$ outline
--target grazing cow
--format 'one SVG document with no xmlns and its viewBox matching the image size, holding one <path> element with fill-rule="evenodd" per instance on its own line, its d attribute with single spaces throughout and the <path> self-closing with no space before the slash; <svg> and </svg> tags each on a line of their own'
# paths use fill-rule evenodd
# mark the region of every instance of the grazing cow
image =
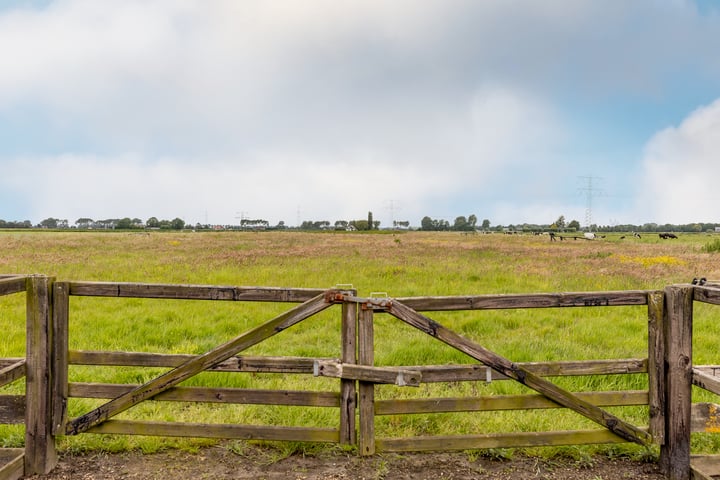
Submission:
<svg viewBox="0 0 720 480">
<path fill-rule="evenodd" d="M 662 239 L 676 239 L 678 238 L 675 234 L 671 233 L 660 233 L 659 236 Z"/>
<path fill-rule="evenodd" d="M 595 239 L 596 237 L 595 233 L 590 232 L 586 232 L 585 234 L 584 232 L 584 238 L 590 240 Z"/>
</svg>

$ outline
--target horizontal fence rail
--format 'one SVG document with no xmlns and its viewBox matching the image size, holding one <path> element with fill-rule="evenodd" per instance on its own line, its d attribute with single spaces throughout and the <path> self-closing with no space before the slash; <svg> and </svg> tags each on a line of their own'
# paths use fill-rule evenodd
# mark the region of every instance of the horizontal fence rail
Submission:
<svg viewBox="0 0 720 480">
<path fill-rule="evenodd" d="M 219 286 L 151 284 L 96 282 L 68 282 L 67 286 L 70 295 L 79 296 L 113 297 L 136 298 L 171 299 L 267 302 L 304 302 L 324 293 L 325 289 L 296 289 L 265 287 L 241 287 Z"/>
<path fill-rule="evenodd" d="M 0 296 L 13 294 L 14 293 L 24 292 L 26 289 L 26 285 L 27 281 L 25 276 L 0 276 Z"/>
<path fill-rule="evenodd" d="M 53 277 L 0 275 L 0 296 L 24 293 L 27 299 L 27 357 L 0 359 L 0 386 L 26 378 L 26 395 L 0 395 L 0 424 L 25 423 L 27 433 L 23 464 L 24 474 L 47 473 L 57 462 L 54 442 L 57 435 L 90 433 L 323 442 L 356 445 L 361 456 L 378 452 L 529 447 L 553 445 L 630 442 L 661 445 L 660 463 L 669 479 L 712 478 L 715 474 L 712 459 L 690 460 L 689 432 L 720 432 L 720 404 L 691 402 L 690 389 L 692 385 L 720 395 L 720 367 L 692 365 L 692 302 L 720 305 L 720 287 L 711 284 L 670 286 L 661 291 L 587 292 L 426 297 L 359 297 L 354 289 L 293 289 L 289 288 L 150 284 L 119 282 L 56 282 Z M 289 303 L 288 310 L 200 355 L 69 349 L 70 329 L 70 297 Z M 445 327 L 421 312 L 562 308 L 622 307 L 646 307 L 648 318 L 648 356 L 643 358 L 537 362 L 514 362 Z M 470 435 L 439 435 L 384 438 L 375 432 L 376 419 L 386 416 L 564 409 L 575 411 L 602 428 L 559 431 L 479 433 Z M 206 404 L 257 405 L 339 409 L 338 425 L 331 427 L 188 423 L 119 419 L 115 416 L 146 400 Z M 441 365 L 375 365 L 376 318 L 383 314 L 467 355 L 467 364 Z M 341 326 L 339 333 L 340 357 L 246 356 L 242 352 L 329 308 L 340 312 Z M 406 389 L 433 383 L 491 382 L 519 382 L 531 393 L 436 397 L 376 398 L 377 388 Z M 303 375 L 336 387 L 323 391 L 212 386 L 213 373 L 236 374 Z M 648 389 L 570 392 L 554 383 L 556 378 L 597 375 L 640 375 L 647 379 Z M 151 368 L 165 370 L 143 383 L 71 382 L 70 366 Z M 606 407 L 647 406 L 647 425 L 633 425 L 609 413 Z M 106 402 L 75 418 L 68 418 L 68 402 L 83 398 Z M 16 455 L 9 462 L 0 462 L 0 480 L 19 478 Z M 186 386 L 181 383 L 203 372 L 209 386 Z"/>
<path fill-rule="evenodd" d="M 608 306 L 639 306 L 647 304 L 648 291 L 620 291 L 616 292 L 553 293 L 549 294 L 511 294 L 463 296 L 427 297 L 399 297 L 394 300 L 416 311 L 443 311 L 538 308 L 579 307 Z"/>
</svg>

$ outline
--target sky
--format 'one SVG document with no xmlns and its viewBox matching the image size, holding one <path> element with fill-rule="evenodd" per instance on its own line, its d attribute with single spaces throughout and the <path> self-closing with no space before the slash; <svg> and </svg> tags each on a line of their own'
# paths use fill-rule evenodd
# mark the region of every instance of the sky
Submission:
<svg viewBox="0 0 720 480">
<path fill-rule="evenodd" d="M 424 216 L 454 222 L 455 217 L 473 215 L 494 225 L 553 223 L 559 217 L 597 225 L 720 222 L 720 6 L 711 0 L 242 0 L 0 0 L 0 220 L 38 222 L 50 217 L 76 222 L 77 218 L 182 218 L 186 223 L 239 224 L 244 217 L 295 226 L 304 221 L 366 220 L 369 211 L 383 228 L 404 220 L 417 227 Z"/>
</svg>

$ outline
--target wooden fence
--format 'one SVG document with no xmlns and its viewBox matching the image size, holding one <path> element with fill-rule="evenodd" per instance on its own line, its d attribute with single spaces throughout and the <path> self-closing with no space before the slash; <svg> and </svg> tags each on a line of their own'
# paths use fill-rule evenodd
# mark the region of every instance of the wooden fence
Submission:
<svg viewBox="0 0 720 480">
<path fill-rule="evenodd" d="M 25 395 L 0 395 L 0 422 L 7 424 L 25 424 L 25 449 L 0 449 L 0 480 L 21 478 L 23 471 L 30 473 L 48 472 L 57 462 L 54 440 L 48 425 L 44 423 L 44 415 L 53 399 L 50 391 L 45 388 L 49 385 L 45 380 L 50 373 L 50 355 L 52 279 L 44 276 L 0 276 L 0 296 L 25 293 L 26 299 L 26 358 L 0 359 L 0 387 L 25 378 Z"/>
<path fill-rule="evenodd" d="M 574 444 L 633 442 L 642 445 L 660 445 L 660 464 L 670 479 L 709 478 L 720 472 L 714 458 L 694 458 L 691 466 L 690 431 L 720 431 L 716 404 L 691 404 L 692 383 L 720 395 L 720 380 L 713 375 L 715 368 L 692 365 L 692 306 L 695 301 L 720 304 L 720 288 L 708 284 L 671 286 L 661 291 L 639 291 L 397 298 L 359 297 L 354 289 L 340 287 L 330 290 L 59 281 L 43 276 L 0 276 L 0 295 L 25 293 L 27 300 L 27 358 L 0 360 L 0 386 L 25 378 L 25 396 L 0 396 L 0 423 L 25 423 L 24 474 L 47 473 L 56 465 L 55 436 L 100 433 L 322 442 L 356 445 L 361 456 L 384 452 L 496 448 Z M 72 296 L 289 303 L 289 309 L 201 355 L 68 350 L 70 335 L 83 333 L 69 331 L 70 300 Z M 631 359 L 517 363 L 441 325 L 429 316 L 434 312 L 477 310 L 557 308 L 610 308 L 628 306 L 647 309 L 648 357 Z M 384 438 L 376 436 L 375 421 L 378 416 L 457 412 L 480 412 L 566 408 L 594 422 L 599 427 L 588 430 Z M 306 406 L 339 409 L 338 424 L 335 428 L 183 423 L 116 419 L 117 415 L 148 399 L 157 401 Z M 469 356 L 474 363 L 459 365 L 375 366 L 375 316 L 385 314 Z M 242 352 L 331 307 L 340 311 L 340 358 L 274 357 L 242 356 Z M 334 391 L 299 391 L 177 386 L 181 383 L 205 371 L 292 374 L 338 378 Z M 513 381 L 532 389 L 536 394 L 375 400 L 376 386 L 387 383 L 403 387 L 435 382 L 472 382 Z M 164 367 L 170 370 L 140 385 L 71 382 L 69 376 L 70 365 Z M 558 386 L 547 377 L 607 375 L 646 375 L 648 390 L 572 392 Z M 644 425 L 634 425 L 609 412 L 606 407 L 647 405 L 648 417 Z M 0 469 L 0 480 L 20 478 L 23 454 L 16 450 L 2 453 L 8 460 Z M 68 418 L 67 405 L 72 398 L 107 399 L 105 403 L 74 418 Z"/>
</svg>

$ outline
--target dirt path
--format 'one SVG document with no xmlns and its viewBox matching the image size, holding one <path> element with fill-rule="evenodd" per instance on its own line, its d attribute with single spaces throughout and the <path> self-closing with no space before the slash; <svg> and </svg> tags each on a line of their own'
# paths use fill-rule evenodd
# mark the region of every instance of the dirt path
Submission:
<svg viewBox="0 0 720 480">
<path fill-rule="evenodd" d="M 524 479 L 609 480 L 659 480 L 664 479 L 655 464 L 628 460 L 599 457 L 581 463 L 571 460 L 547 460 L 519 456 L 509 460 L 500 460 L 482 457 L 472 458 L 462 453 L 388 454 L 363 459 L 352 454 L 325 454 L 317 456 L 295 455 L 278 460 L 268 451 L 258 448 L 249 448 L 240 455 L 222 447 L 211 447 L 194 454 L 177 451 L 146 455 L 137 452 L 111 455 L 99 454 L 62 457 L 59 464 L 51 474 L 28 477 L 34 480 L 114 480 L 122 479 L 165 480 L 200 479 L 227 480 L 315 480 L 362 479 L 371 480 L 466 479 L 513 480 Z"/>
</svg>

